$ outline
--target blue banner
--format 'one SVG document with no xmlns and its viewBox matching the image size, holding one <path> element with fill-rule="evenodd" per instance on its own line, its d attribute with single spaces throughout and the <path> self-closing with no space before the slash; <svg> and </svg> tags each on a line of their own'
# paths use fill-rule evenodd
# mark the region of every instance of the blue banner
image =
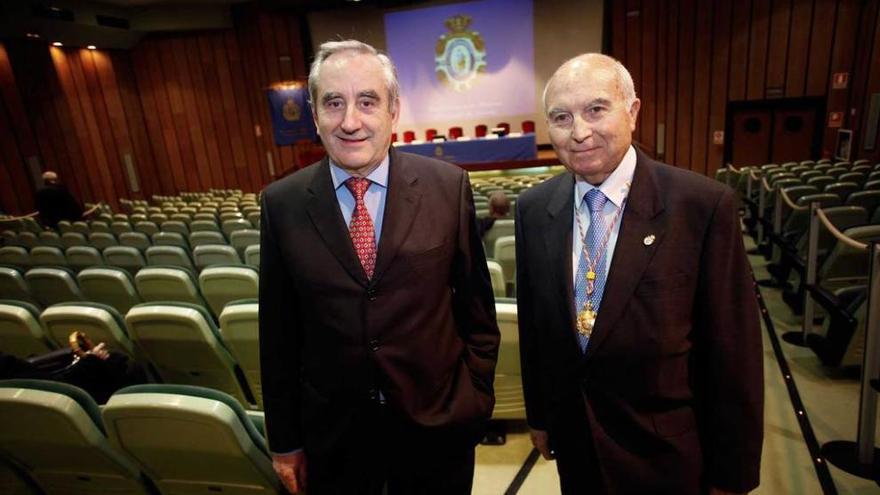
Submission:
<svg viewBox="0 0 880 495">
<path fill-rule="evenodd" d="M 308 101 L 308 92 L 306 87 L 295 87 L 297 88 L 269 89 L 268 96 L 276 146 L 292 145 L 301 140 L 316 140 L 317 135 Z"/>
</svg>

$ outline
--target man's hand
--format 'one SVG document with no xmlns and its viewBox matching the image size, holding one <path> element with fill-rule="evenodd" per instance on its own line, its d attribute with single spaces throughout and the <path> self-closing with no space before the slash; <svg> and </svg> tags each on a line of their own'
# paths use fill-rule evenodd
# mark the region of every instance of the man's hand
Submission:
<svg viewBox="0 0 880 495">
<path fill-rule="evenodd" d="M 272 461 L 273 467 L 286 489 L 292 494 L 306 490 L 306 459 L 304 451 L 301 449 L 292 453 L 279 455 L 272 453 Z"/>
<path fill-rule="evenodd" d="M 530 436 L 533 445 L 546 460 L 551 460 L 555 458 L 553 453 L 550 449 L 549 444 L 549 438 L 548 433 L 544 430 L 530 429 Z"/>
</svg>

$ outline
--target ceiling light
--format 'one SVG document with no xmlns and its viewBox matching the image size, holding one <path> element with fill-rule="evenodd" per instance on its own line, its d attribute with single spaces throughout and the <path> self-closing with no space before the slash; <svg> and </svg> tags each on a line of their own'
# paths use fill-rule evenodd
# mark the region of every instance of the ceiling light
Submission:
<svg viewBox="0 0 880 495">
<path fill-rule="evenodd" d="M 62 47 L 63 45 L 63 43 L 59 41 L 56 41 L 52 43 L 53 46 L 58 47 Z"/>
<path fill-rule="evenodd" d="M 40 35 L 35 33 L 26 33 L 26 36 L 27 38 L 36 39 L 40 38 Z"/>
<path fill-rule="evenodd" d="M 96 50 L 96 46 L 94 45 L 89 45 L 88 44 L 87 49 L 92 50 Z"/>
</svg>

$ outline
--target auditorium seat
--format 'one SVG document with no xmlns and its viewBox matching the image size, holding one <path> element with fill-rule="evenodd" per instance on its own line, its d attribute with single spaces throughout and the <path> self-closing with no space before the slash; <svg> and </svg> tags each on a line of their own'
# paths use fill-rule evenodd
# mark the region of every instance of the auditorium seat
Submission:
<svg viewBox="0 0 880 495">
<path fill-rule="evenodd" d="M 230 243 L 238 252 L 240 256 L 243 255 L 246 248 L 251 245 L 258 245 L 260 242 L 260 231 L 255 229 L 246 229 L 232 232 L 230 236 Z"/>
<path fill-rule="evenodd" d="M 522 385 L 519 349 L 519 341 L 517 307 L 515 302 L 496 302 L 496 315 L 499 329 L 501 336 L 495 373 L 495 382 L 494 386 L 496 400 L 492 419 L 525 419 L 525 410 Z"/>
<path fill-rule="evenodd" d="M 64 251 L 64 255 L 67 259 L 67 263 L 73 270 L 78 272 L 86 268 L 93 266 L 99 266 L 104 264 L 104 260 L 101 256 L 101 252 L 91 246 L 74 246 L 68 248 Z"/>
<path fill-rule="evenodd" d="M 522 132 L 526 134 L 533 133 L 535 132 L 535 122 L 531 120 L 526 120 L 522 122 L 521 126 Z"/>
<path fill-rule="evenodd" d="M 237 251 L 232 246 L 226 245 L 209 244 L 196 247 L 192 253 L 195 265 L 200 270 L 212 265 L 228 265 L 241 264 L 241 260 Z"/>
<path fill-rule="evenodd" d="M 73 232 L 78 232 L 83 235 L 87 237 L 92 233 L 92 229 L 89 228 L 89 224 L 85 222 L 81 221 L 77 221 L 70 224 L 70 228 L 71 228 Z"/>
<path fill-rule="evenodd" d="M 93 232 L 88 236 L 89 244 L 98 249 L 102 250 L 108 247 L 115 246 L 119 245 L 119 244 L 116 238 L 112 233 L 102 232 Z"/>
<path fill-rule="evenodd" d="M 9 266 L 0 266 L 0 299 L 16 300 L 26 302 L 40 307 L 40 303 L 36 299 L 27 281 L 24 277 L 22 271 L 15 267 Z"/>
<path fill-rule="evenodd" d="M 61 244 L 66 248 L 77 246 L 88 246 L 89 244 L 86 237 L 80 233 L 74 232 L 68 232 L 62 234 L 61 239 Z"/>
<path fill-rule="evenodd" d="M 57 348 L 48 337 L 39 319 L 39 311 L 37 307 L 22 300 L 0 299 L 0 352 L 6 353 L 22 359 L 44 354 Z"/>
<path fill-rule="evenodd" d="M 134 275 L 146 265 L 144 258 L 140 250 L 134 247 L 128 246 L 112 246 L 103 250 L 103 255 L 106 265 L 119 267 L 127 270 L 130 274 Z"/>
<path fill-rule="evenodd" d="M 484 137 L 486 136 L 488 131 L 488 127 L 484 124 L 480 124 L 475 126 L 475 137 L 480 138 Z"/>
<path fill-rule="evenodd" d="M 160 224 L 162 232 L 169 232 L 181 234 L 184 238 L 188 236 L 189 232 L 189 229 L 186 223 L 178 220 L 169 220 Z"/>
<path fill-rule="evenodd" d="M 410 143 L 414 141 L 415 139 L 415 133 L 412 131 L 407 130 L 403 134 L 405 143 Z"/>
<path fill-rule="evenodd" d="M 486 248 L 486 256 L 493 258 L 495 257 L 494 250 L 496 240 L 501 237 L 514 235 L 514 219 L 497 219 L 492 226 L 486 233 L 484 239 L 484 244 Z"/>
<path fill-rule="evenodd" d="M 102 495 L 111 493 L 121 495 L 152 495 L 156 493 L 151 483 L 140 471 L 134 462 L 111 446 L 106 435 L 98 405 L 83 389 L 61 382 L 32 380 L 2 380 L 0 384 L 0 424 L 8 426 L 0 429 L 0 445 L 5 453 L 19 465 L 27 467 L 27 474 L 48 494 Z"/>
<path fill-rule="evenodd" d="M 494 258 L 502 267 L 506 284 L 514 285 L 516 278 L 515 237 L 512 235 L 498 237 L 495 241 L 493 252 Z"/>
<path fill-rule="evenodd" d="M 202 294 L 214 315 L 220 315 L 224 307 L 229 301 L 254 298 L 258 297 L 259 289 L 259 276 L 257 270 L 248 266 L 217 266 L 205 268 L 199 275 L 199 286 Z"/>
<path fill-rule="evenodd" d="M 151 246 L 146 251 L 147 264 L 150 266 L 167 265 L 179 266 L 192 271 L 196 268 L 193 265 L 187 250 L 177 246 Z"/>
<path fill-rule="evenodd" d="M 196 231 L 189 234 L 189 244 L 194 249 L 199 246 L 204 245 L 226 245 L 227 243 L 225 237 L 218 231 Z"/>
<path fill-rule="evenodd" d="M 234 359 L 223 344 L 213 319 L 205 307 L 192 304 L 168 302 L 142 303 L 131 309 L 125 318 L 133 338 L 164 382 L 202 386 L 229 393 L 247 407 L 253 402 L 241 371 Z"/>
<path fill-rule="evenodd" d="M 180 211 L 181 212 L 174 213 L 169 216 L 169 221 L 179 222 L 183 224 L 188 227 L 192 220 L 191 214 Z M 162 227 L 165 231 L 164 223 Z"/>
<path fill-rule="evenodd" d="M 838 179 L 839 182 L 851 182 L 856 184 L 861 187 L 866 181 L 867 176 L 863 173 L 850 171 L 839 176 Z"/>
<path fill-rule="evenodd" d="M 76 282 L 74 272 L 70 269 L 58 267 L 37 267 L 29 270 L 25 273 L 25 277 L 31 289 L 32 293 L 42 307 L 47 307 L 59 303 L 85 300 Z"/>
<path fill-rule="evenodd" d="M 124 233 L 128 233 L 133 231 L 131 224 L 126 220 L 124 221 L 116 221 L 112 222 L 110 227 L 112 233 L 118 237 Z"/>
<path fill-rule="evenodd" d="M 24 247 L 18 246 L 5 246 L 0 248 L 0 265 L 14 266 L 21 269 L 28 269 L 31 265 L 29 252 Z"/>
<path fill-rule="evenodd" d="M 87 335 L 94 345 L 104 341 L 108 350 L 122 353 L 132 359 L 136 359 L 136 350 L 127 330 L 125 323 L 120 313 L 110 306 L 95 302 L 82 301 L 71 303 L 60 303 L 46 309 L 39 317 L 49 339 L 59 347 L 69 346 L 69 337 L 72 332 L 79 331 Z"/>
<path fill-rule="evenodd" d="M 64 246 L 61 241 L 60 236 L 56 232 L 50 231 L 44 231 L 39 233 L 38 237 L 40 246 L 49 246 L 59 248 L 63 248 Z"/>
<path fill-rule="evenodd" d="M 134 224 L 134 231 L 143 233 L 149 237 L 156 233 L 160 232 L 160 230 L 156 223 L 149 221 L 140 221 Z"/>
<path fill-rule="evenodd" d="M 107 222 L 99 220 L 94 220 L 89 223 L 90 233 L 103 233 L 112 234 L 112 230 Z"/>
<path fill-rule="evenodd" d="M 822 287 L 831 290 L 842 287 L 856 285 L 866 284 L 869 271 L 869 257 L 867 252 L 863 250 L 857 250 L 847 243 L 838 241 L 817 271 L 817 279 Z M 880 241 L 880 225 L 866 225 L 849 228 L 844 231 L 844 235 L 863 244 L 874 241 Z"/>
<path fill-rule="evenodd" d="M 18 234 L 18 239 L 19 245 L 25 248 L 30 249 L 40 245 L 40 241 L 35 233 L 27 231 L 20 231 Z"/>
<path fill-rule="evenodd" d="M 207 304 L 199 290 L 196 279 L 191 271 L 177 266 L 163 266 L 159 267 L 144 267 L 135 276 L 135 284 L 142 299 L 146 302 L 172 301 L 189 303 L 207 307 Z"/>
<path fill-rule="evenodd" d="M 149 473 L 162 493 L 175 494 L 225 493 L 230 494 L 268 494 L 285 493 L 272 467 L 272 463 L 262 431 L 262 421 L 255 422 L 233 396 L 214 390 L 194 386 L 149 384 L 124 388 L 113 395 L 104 408 L 102 414 L 111 441 L 120 451 L 133 458 Z"/>
<path fill-rule="evenodd" d="M 862 206 L 869 214 L 876 210 L 879 205 L 880 207 L 880 190 L 864 190 L 862 191 L 857 191 L 850 194 L 846 199 L 845 204 L 851 206 Z"/>
<path fill-rule="evenodd" d="M 494 297 L 506 297 L 506 286 L 503 269 L 499 263 L 492 259 L 487 260 L 487 265 L 493 290 Z"/>
<path fill-rule="evenodd" d="M 186 238 L 183 234 L 176 232 L 169 232 L 163 231 L 152 235 L 151 239 L 153 246 L 174 246 L 179 247 L 185 250 L 188 250 L 190 246 Z"/>
<path fill-rule="evenodd" d="M 60 248 L 53 246 L 38 246 L 31 249 L 30 256 L 31 264 L 34 266 L 56 266 L 67 267 L 68 263 L 64 254 Z"/>
<path fill-rule="evenodd" d="M 123 315 L 133 306 L 142 302 L 130 273 L 121 267 L 109 267 L 87 268 L 76 275 L 82 292 L 87 300 L 104 304 L 111 306 Z"/>
<path fill-rule="evenodd" d="M 221 230 L 228 239 L 233 231 L 253 229 L 253 225 L 247 220 L 243 219 L 237 219 L 231 220 L 223 221 Z"/>
<path fill-rule="evenodd" d="M 242 369 L 250 389 L 254 393 L 258 408 L 263 409 L 259 351 L 259 318 L 258 313 L 259 307 L 257 299 L 234 300 L 226 304 L 219 317 L 220 327 L 220 333 L 224 344 Z"/>
<path fill-rule="evenodd" d="M 131 247 L 138 249 L 140 251 L 144 251 L 149 247 L 153 245 L 149 237 L 145 234 L 141 232 L 126 232 L 119 235 L 119 245 Z"/>
<path fill-rule="evenodd" d="M 463 131 L 462 127 L 458 126 L 453 126 L 448 129 L 448 138 L 451 140 L 456 140 L 462 137 L 463 135 Z"/>
<path fill-rule="evenodd" d="M 836 182 L 825 186 L 824 191 L 826 193 L 835 194 L 840 197 L 840 198 L 843 203 L 851 193 L 861 190 L 861 187 L 857 184 L 853 182 Z"/>
<path fill-rule="evenodd" d="M 244 260 L 247 265 L 252 266 L 259 269 L 260 265 L 260 245 L 258 244 L 256 245 L 252 245 L 245 248 Z"/>
</svg>

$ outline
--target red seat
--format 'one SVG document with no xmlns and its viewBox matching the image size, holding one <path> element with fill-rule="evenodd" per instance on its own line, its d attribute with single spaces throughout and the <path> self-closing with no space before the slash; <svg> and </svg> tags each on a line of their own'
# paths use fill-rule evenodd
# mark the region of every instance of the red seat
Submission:
<svg viewBox="0 0 880 495">
<path fill-rule="evenodd" d="M 426 140 L 428 142 L 432 141 L 437 134 L 437 130 L 432 128 L 431 129 L 427 129 L 425 132 Z"/>
<path fill-rule="evenodd" d="M 405 131 L 404 134 L 404 142 L 406 143 L 410 143 L 415 140 L 415 135 L 414 131 Z"/>
<path fill-rule="evenodd" d="M 392 132 L 391 141 L 392 143 L 397 142 L 398 136 L 396 132 L 394 132 L 393 134 Z"/>
<path fill-rule="evenodd" d="M 479 138 L 484 137 L 485 137 L 488 131 L 488 127 L 486 125 L 480 124 L 475 127 L 475 137 Z"/>
<path fill-rule="evenodd" d="M 526 120 L 522 122 L 522 132 L 525 133 L 534 133 L 535 131 L 535 122 L 531 120 Z"/>
<path fill-rule="evenodd" d="M 496 127 L 504 128 L 505 132 L 505 134 L 509 134 L 510 132 L 510 124 L 505 122 L 501 122 L 496 125 Z"/>
<path fill-rule="evenodd" d="M 450 140 L 454 140 L 459 138 L 463 136 L 463 131 L 462 127 L 456 126 L 454 127 L 450 127 L 448 131 L 448 136 Z"/>
</svg>

